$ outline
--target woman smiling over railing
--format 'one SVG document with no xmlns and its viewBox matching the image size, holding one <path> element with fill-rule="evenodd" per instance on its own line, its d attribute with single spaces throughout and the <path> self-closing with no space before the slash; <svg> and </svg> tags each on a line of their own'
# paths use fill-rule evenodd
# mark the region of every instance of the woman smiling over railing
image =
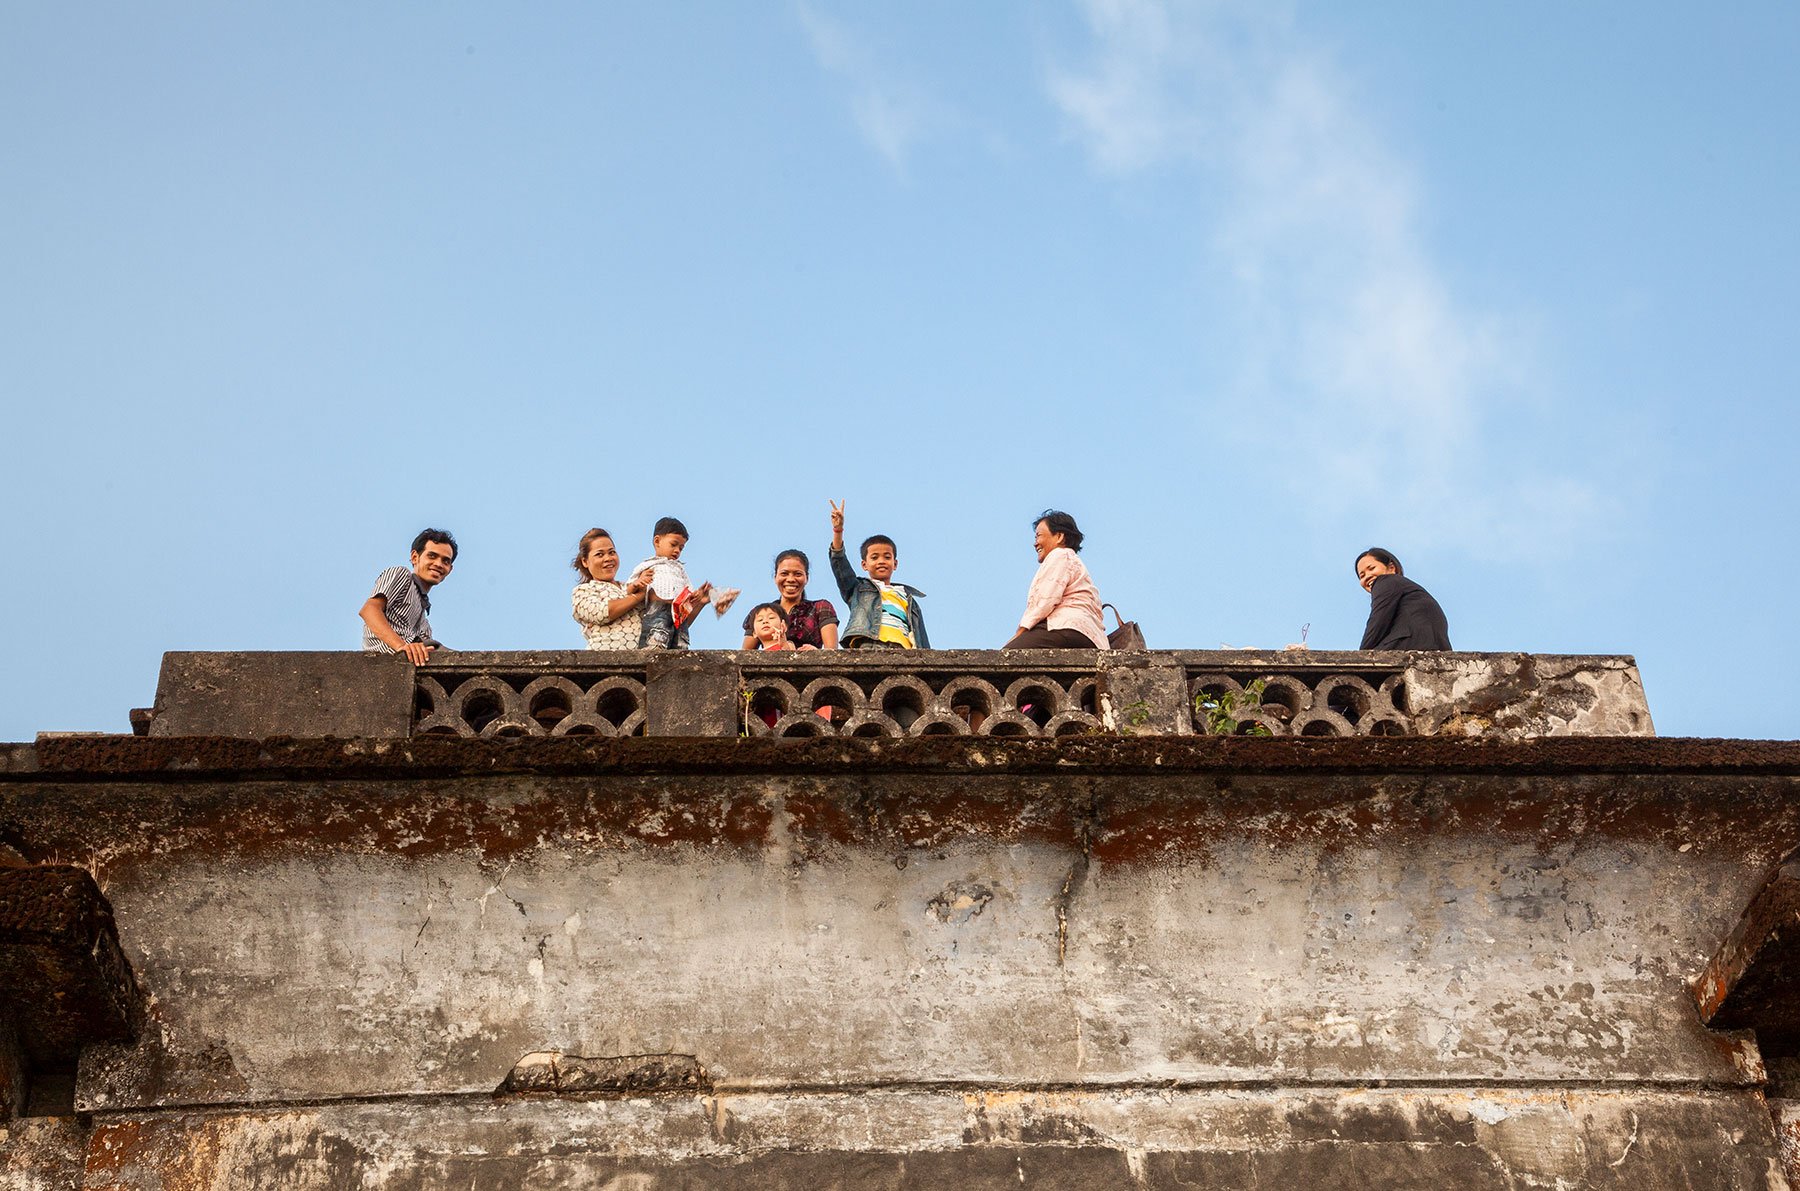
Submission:
<svg viewBox="0 0 1800 1191">
<path fill-rule="evenodd" d="M 611 535 L 605 529 L 593 528 L 581 538 L 572 566 L 583 579 L 572 591 L 573 616 L 582 629 L 588 649 L 636 649 L 641 626 L 641 611 L 649 581 L 647 576 L 641 576 L 624 585 L 615 581 L 620 559 Z"/>
<path fill-rule="evenodd" d="M 787 549 L 778 554 L 775 560 L 774 578 L 779 597 L 778 603 L 787 627 L 787 635 L 797 649 L 835 649 L 838 643 L 839 619 L 834 606 L 827 600 L 810 600 L 806 594 L 810 566 L 807 554 L 797 549 Z M 758 648 L 753 622 L 756 611 L 754 607 L 744 620 L 744 638 L 741 648 L 748 650 Z"/>
<path fill-rule="evenodd" d="M 1102 609 L 1096 588 L 1078 554 L 1085 537 L 1070 514 L 1048 509 L 1035 521 L 1034 546 L 1040 565 L 1029 589 L 1027 607 L 1014 637 L 1002 648 L 1011 649 L 1070 648 L 1107 650 L 1110 646 L 1103 626 Z"/>
</svg>

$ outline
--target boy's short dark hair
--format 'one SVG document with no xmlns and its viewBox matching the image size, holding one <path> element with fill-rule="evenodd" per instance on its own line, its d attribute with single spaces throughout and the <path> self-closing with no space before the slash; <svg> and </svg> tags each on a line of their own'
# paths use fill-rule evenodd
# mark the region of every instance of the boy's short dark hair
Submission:
<svg viewBox="0 0 1800 1191">
<path fill-rule="evenodd" d="M 428 543 L 436 543 L 450 546 L 453 562 L 459 555 L 460 551 L 454 538 L 448 531 L 432 528 L 426 528 L 419 533 L 412 542 L 411 552 L 415 554 L 422 552 Z"/>
<path fill-rule="evenodd" d="M 789 622 L 788 615 L 777 602 L 766 602 L 755 606 L 751 611 L 750 618 L 753 625 L 757 614 L 766 609 L 775 613 L 785 627 Z"/>
<path fill-rule="evenodd" d="M 679 534 L 685 538 L 691 536 L 685 526 L 679 519 L 672 517 L 664 517 L 657 520 L 653 532 L 653 538 L 663 536 L 667 534 Z"/>
<path fill-rule="evenodd" d="M 869 549 L 875 545 L 885 545 L 894 551 L 897 558 L 897 547 L 892 538 L 878 533 L 867 538 L 861 543 L 859 550 L 859 558 L 866 559 Z"/>
</svg>

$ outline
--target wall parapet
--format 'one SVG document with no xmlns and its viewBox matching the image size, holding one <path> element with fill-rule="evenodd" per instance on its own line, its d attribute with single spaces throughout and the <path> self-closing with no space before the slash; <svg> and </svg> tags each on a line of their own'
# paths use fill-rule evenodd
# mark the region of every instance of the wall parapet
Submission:
<svg viewBox="0 0 1800 1191">
<path fill-rule="evenodd" d="M 154 736 L 405 738 L 419 736 L 901 737 L 939 735 L 1058 737 L 1071 735 L 1476 736 L 1521 739 L 1558 735 L 1649 736 L 1655 733 L 1635 662 L 1631 657 L 1476 653 L 1177 651 L 1143 652 L 938 650 L 911 652 L 479 652 L 443 654 L 422 668 L 399 657 L 357 653 L 167 653 L 148 730 Z"/>
</svg>

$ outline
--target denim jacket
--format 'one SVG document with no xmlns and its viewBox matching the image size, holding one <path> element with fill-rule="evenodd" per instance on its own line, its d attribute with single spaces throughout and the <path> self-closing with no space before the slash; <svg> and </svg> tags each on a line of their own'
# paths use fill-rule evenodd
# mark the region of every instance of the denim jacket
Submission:
<svg viewBox="0 0 1800 1191">
<path fill-rule="evenodd" d="M 874 580 L 854 574 L 844 551 L 833 549 L 829 551 L 830 565 L 842 596 L 848 607 L 848 615 L 844 625 L 842 639 L 847 644 L 856 638 L 878 639 L 880 626 L 880 590 Z M 927 594 L 906 584 L 889 584 L 906 592 L 909 621 L 916 646 L 922 649 L 930 648 L 921 609 L 917 600 Z"/>
</svg>

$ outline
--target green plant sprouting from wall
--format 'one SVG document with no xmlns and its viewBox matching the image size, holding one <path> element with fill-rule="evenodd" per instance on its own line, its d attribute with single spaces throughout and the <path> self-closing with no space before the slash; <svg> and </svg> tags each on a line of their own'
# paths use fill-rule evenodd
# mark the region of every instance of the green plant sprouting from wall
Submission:
<svg viewBox="0 0 1800 1191">
<path fill-rule="evenodd" d="M 1196 722 L 1207 735 L 1240 735 L 1239 711 L 1260 706 L 1266 683 L 1263 679 L 1253 679 L 1241 691 L 1219 690 L 1202 690 L 1193 697 Z M 1240 734 L 1267 737 L 1273 734 L 1262 723 L 1250 723 Z"/>
</svg>

